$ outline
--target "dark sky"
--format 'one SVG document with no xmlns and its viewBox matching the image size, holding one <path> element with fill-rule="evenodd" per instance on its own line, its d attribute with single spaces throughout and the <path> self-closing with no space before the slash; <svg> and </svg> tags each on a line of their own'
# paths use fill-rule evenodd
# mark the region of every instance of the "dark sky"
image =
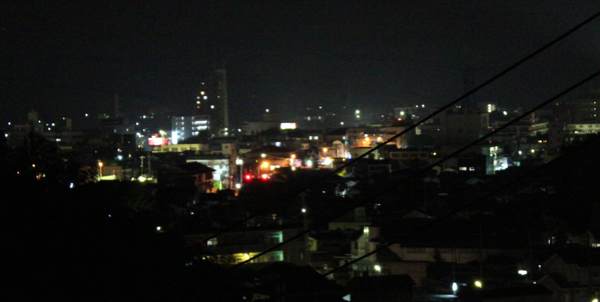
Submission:
<svg viewBox="0 0 600 302">
<path fill-rule="evenodd" d="M 230 109 L 235 120 L 249 118 L 266 106 L 280 112 L 295 112 L 304 105 L 340 106 L 342 102 L 371 111 L 385 111 L 396 105 L 419 103 L 439 104 L 459 95 L 464 89 L 465 78 L 473 85 L 600 9 L 598 0 L 418 1 L 363 1 L 245 1 L 233 2 L 220 0 L 177 4 L 173 1 L 13 1 L 0 4 L 1 72 L 0 119 L 14 119 L 33 107 L 46 116 L 79 114 L 84 111 L 97 112 L 110 110 L 112 95 L 118 92 L 126 109 L 139 111 L 147 109 L 184 113 L 191 110 L 198 84 L 218 62 L 225 62 L 229 75 Z M 527 104 L 548 96 L 600 66 L 600 21 L 596 21 L 538 59 L 476 96 L 477 100 L 494 101 L 504 104 Z"/>
</svg>

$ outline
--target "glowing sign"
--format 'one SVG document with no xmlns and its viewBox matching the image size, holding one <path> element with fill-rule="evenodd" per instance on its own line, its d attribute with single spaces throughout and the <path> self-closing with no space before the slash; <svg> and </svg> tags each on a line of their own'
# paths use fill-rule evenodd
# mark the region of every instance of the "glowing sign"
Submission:
<svg viewBox="0 0 600 302">
<path fill-rule="evenodd" d="M 280 123 L 280 129 L 283 130 L 293 130 L 297 128 L 297 124 L 294 122 L 282 122 L 284 123 Z"/>
<path fill-rule="evenodd" d="M 148 145 L 153 146 L 160 146 L 167 145 L 169 144 L 169 140 L 166 138 L 158 136 L 153 136 L 149 138 L 148 139 Z"/>
</svg>

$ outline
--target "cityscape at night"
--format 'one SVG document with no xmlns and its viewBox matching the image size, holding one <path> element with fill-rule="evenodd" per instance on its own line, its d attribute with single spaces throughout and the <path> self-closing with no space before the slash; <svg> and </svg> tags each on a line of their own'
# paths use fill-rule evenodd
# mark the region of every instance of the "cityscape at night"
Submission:
<svg viewBox="0 0 600 302">
<path fill-rule="evenodd" d="M 0 3 L 0 71 L 0 158 L 7 256 L 8 301 L 315 301 L 598 302 L 600 297 L 600 176 L 600 2 L 594 1 L 355 1 L 198 1 L 190 3 L 137 1 L 79 2 L 26 0 Z"/>
</svg>

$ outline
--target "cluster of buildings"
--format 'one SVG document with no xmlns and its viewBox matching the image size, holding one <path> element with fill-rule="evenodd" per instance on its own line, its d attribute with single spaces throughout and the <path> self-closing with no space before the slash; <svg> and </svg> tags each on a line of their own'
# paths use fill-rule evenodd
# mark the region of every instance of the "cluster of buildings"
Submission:
<svg viewBox="0 0 600 302">
<path fill-rule="evenodd" d="M 377 249 L 377 253 L 343 270 L 327 276 L 337 281 L 351 283 L 366 277 L 379 278 L 375 285 L 364 279 L 356 288 L 384 285 L 386 276 L 408 276 L 407 292 L 397 293 L 404 297 L 417 295 L 420 288 L 440 300 L 502 301 L 503 294 L 490 292 L 489 296 L 469 296 L 473 288 L 481 288 L 490 283 L 503 284 L 517 293 L 531 295 L 530 301 L 585 301 L 580 299 L 600 290 L 599 252 L 595 249 L 586 263 L 568 253 L 532 254 L 528 243 L 554 245 L 554 237 L 525 238 L 504 230 L 501 224 L 486 225 L 485 232 L 469 217 L 453 220 L 441 230 L 416 238 L 406 238 L 399 230 L 413 230 L 434 220 L 444 206 L 448 192 L 444 187 L 454 182 L 442 179 L 441 175 L 449 176 L 461 185 L 477 183 L 512 167 L 539 165 L 554 158 L 563 146 L 600 133 L 599 96 L 594 95 L 558 102 L 517 122 L 485 141 L 473 145 L 459 155 L 434 166 L 436 176 L 421 182 L 423 199 L 417 210 L 395 209 L 384 216 L 381 202 L 359 207 L 344 217 L 256 259 L 260 252 L 299 234 L 317 218 L 312 210 L 330 202 L 348 199 L 364 192 L 365 186 L 378 187 L 375 179 L 436 164 L 440 159 L 521 114 L 522 108 L 506 108 L 491 103 L 456 106 L 415 127 L 417 121 L 435 109 L 425 103 L 398 107 L 388 113 L 365 114 L 364 110 L 344 106 L 336 111 L 321 106 L 309 107 L 297 117 L 283 119 L 266 107 L 260 119 L 233 126 L 229 118 L 226 70 L 218 68 L 211 79 L 201 83 L 194 101 L 194 114 L 164 116 L 157 113 L 146 113 L 128 119 L 119 111 L 119 97 L 115 96 L 113 114 L 103 114 L 96 117 L 84 112 L 82 127 L 75 127 L 69 116 L 46 122 L 33 110 L 23 123 L 9 122 L 3 135 L 10 146 L 31 145 L 33 134 L 54 145 L 64 159 L 81 163 L 81 167 L 95 172 L 84 182 L 107 181 L 131 181 L 148 183 L 190 194 L 177 201 L 186 225 L 186 240 L 196 259 L 229 265 L 252 260 L 252 264 L 284 262 L 310 266 L 323 273 Z M 253 188 L 266 189 L 284 184 L 292 179 L 316 179 L 381 145 L 364 160 L 342 170 L 336 179 L 322 183 L 308 195 L 282 206 L 281 210 L 247 219 L 240 228 L 217 236 L 210 235 L 225 224 L 214 212 L 216 208 L 237 217 L 247 217 L 238 201 Z M 600 248 L 600 235 L 589 232 L 584 247 Z M 384 227 L 389 221 L 402 221 L 402 227 Z M 290 211 L 301 215 L 301 219 L 291 219 Z M 193 224 L 198 218 L 209 224 Z M 405 136 L 395 135 L 410 128 Z"/>
</svg>

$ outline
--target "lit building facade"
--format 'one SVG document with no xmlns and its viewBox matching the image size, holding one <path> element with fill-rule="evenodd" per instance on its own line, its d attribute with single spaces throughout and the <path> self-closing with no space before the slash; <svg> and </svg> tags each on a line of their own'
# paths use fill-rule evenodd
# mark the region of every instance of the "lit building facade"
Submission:
<svg viewBox="0 0 600 302">
<path fill-rule="evenodd" d="M 186 139 L 194 136 L 198 136 L 202 131 L 208 131 L 210 128 L 210 117 L 206 115 L 194 115 L 192 116 L 176 116 L 172 117 L 171 122 L 171 131 L 172 129 L 171 138 L 171 143 L 176 144 Z"/>
</svg>

